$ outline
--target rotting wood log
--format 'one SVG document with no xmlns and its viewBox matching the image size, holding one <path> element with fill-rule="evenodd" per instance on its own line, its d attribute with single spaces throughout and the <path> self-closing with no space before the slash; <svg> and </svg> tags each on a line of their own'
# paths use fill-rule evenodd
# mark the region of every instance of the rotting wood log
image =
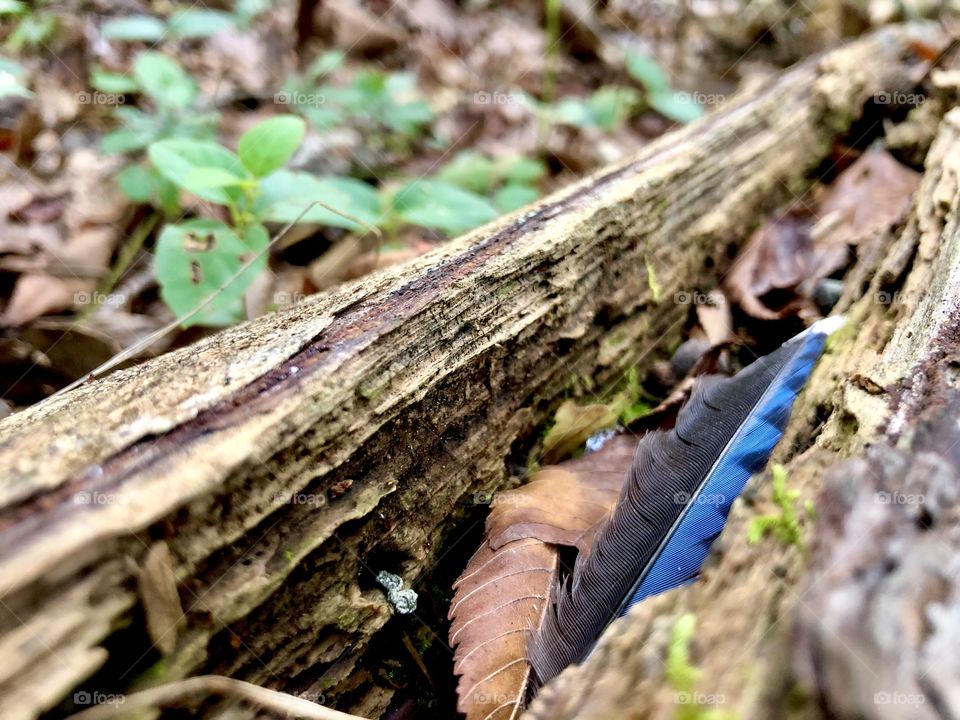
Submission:
<svg viewBox="0 0 960 720">
<path fill-rule="evenodd" d="M 625 161 L 402 267 L 394 268 L 42 403 L 0 422 L 0 716 L 32 719 L 48 709 L 69 710 L 77 689 L 117 693 L 202 673 L 224 675 L 295 693 L 319 693 L 342 709 L 373 717 L 385 708 L 392 690 L 354 671 L 363 650 L 393 614 L 372 576 L 383 569 L 415 582 L 433 565 L 443 535 L 456 525 L 471 492 L 498 486 L 562 398 L 572 376 L 590 378 L 597 388 L 611 388 L 631 365 L 641 370 L 679 338 L 689 307 L 674 301 L 676 293 L 707 284 L 764 212 L 809 186 L 813 172 L 872 95 L 908 90 L 917 78 L 909 40 L 929 28 L 893 27 L 797 67 L 687 128 L 665 136 Z M 371 687 L 356 704 L 338 693 Z"/>
<path fill-rule="evenodd" d="M 925 163 L 924 176 L 903 232 L 886 235 L 881 253 L 869 252 L 868 287 L 848 309 L 849 323 L 831 342 L 798 404 L 775 459 L 788 466 L 788 486 L 800 494 L 796 511 L 803 517 L 802 499 L 813 501 L 816 519 L 806 518 L 803 535 L 816 541 L 786 547 L 770 539 L 755 545 L 747 541 L 750 521 L 759 514 L 777 514 L 768 482 L 760 479 L 735 506 L 699 583 L 649 600 L 613 625 L 585 664 L 570 668 L 544 689 L 524 716 L 524 720 L 590 720 L 615 716 L 658 720 L 677 717 L 679 703 L 715 706 L 745 720 L 777 718 L 940 718 L 958 716 L 956 644 L 960 590 L 953 551 L 956 546 L 957 489 L 950 484 L 955 472 L 956 414 L 945 423 L 936 418 L 957 411 L 956 371 L 960 356 L 960 108 L 945 115 Z M 672 685 L 664 666 L 674 624 L 686 612 L 697 616 L 697 631 L 689 652 L 702 673 L 695 692 Z M 919 497 L 931 499 L 925 510 Z"/>
</svg>

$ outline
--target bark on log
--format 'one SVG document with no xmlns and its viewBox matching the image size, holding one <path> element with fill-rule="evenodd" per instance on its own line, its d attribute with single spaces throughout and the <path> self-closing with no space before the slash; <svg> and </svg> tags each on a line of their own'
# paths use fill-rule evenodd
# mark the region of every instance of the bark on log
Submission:
<svg viewBox="0 0 960 720">
<path fill-rule="evenodd" d="M 524 719 L 675 718 L 683 704 L 715 705 L 739 718 L 950 718 L 958 716 L 956 640 L 960 627 L 955 549 L 957 533 L 956 447 L 956 372 L 960 358 L 960 108 L 946 114 L 926 161 L 924 177 L 903 232 L 886 238 L 882 252 L 866 253 L 868 288 L 849 309 L 847 329 L 834 338 L 803 395 L 775 459 L 788 464 L 790 488 L 815 504 L 817 527 L 813 547 L 784 546 L 770 539 L 756 546 L 748 542 L 748 525 L 760 513 L 777 514 L 766 481 L 735 505 L 701 583 L 648 601 L 613 626 L 588 661 L 566 671 L 536 699 Z M 698 628 L 691 652 L 703 675 L 695 693 L 678 689 L 663 668 L 673 625 L 684 612 L 696 614 Z M 872 446 L 870 458 L 837 465 L 837 456 L 860 455 Z M 815 523 L 807 518 L 803 529 L 808 537 Z M 890 446 L 901 439 L 907 441 L 899 452 Z M 821 493 L 825 476 L 833 479 Z"/>
<path fill-rule="evenodd" d="M 350 676 L 366 645 L 393 614 L 372 576 L 384 569 L 415 581 L 434 563 L 443 537 L 461 519 L 469 493 L 498 486 L 562 397 L 572 374 L 609 389 L 631 365 L 641 370 L 679 336 L 688 308 L 673 301 L 674 294 L 708 282 L 761 213 L 808 186 L 812 172 L 873 94 L 907 91 L 915 80 L 908 42 L 918 29 L 892 28 L 800 66 L 700 122 L 655 142 L 635 157 L 401 268 L 391 270 L 43 403 L 0 423 L 0 715 L 30 719 L 51 708 L 68 709 L 76 687 L 118 692 L 202 673 L 222 674 L 287 691 L 334 696 L 370 681 Z M 372 716 L 382 711 L 391 691 L 384 689 L 348 710 Z"/>
</svg>

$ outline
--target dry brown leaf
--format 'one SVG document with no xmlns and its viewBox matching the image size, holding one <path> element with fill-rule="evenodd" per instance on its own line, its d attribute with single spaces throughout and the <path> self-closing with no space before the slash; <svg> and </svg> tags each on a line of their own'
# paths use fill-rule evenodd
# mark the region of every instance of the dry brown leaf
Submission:
<svg viewBox="0 0 960 720">
<path fill-rule="evenodd" d="M 719 290 L 712 290 L 707 296 L 708 303 L 697 303 L 695 307 L 698 323 L 711 347 L 715 347 L 734 340 L 733 320 L 729 302 L 723 292 Z"/>
<path fill-rule="evenodd" d="M 816 221 L 806 207 L 792 208 L 762 225 L 752 236 L 735 261 L 724 282 L 731 299 L 750 315 L 762 319 L 778 319 L 794 313 L 814 312 L 811 296 L 818 282 L 846 265 L 851 260 L 850 247 L 899 222 L 909 209 L 912 195 L 919 183 L 920 175 L 899 163 L 884 149 L 872 149 L 865 153 L 839 176 L 820 198 Z M 772 309 L 761 299 L 765 294 L 780 290 L 795 294 L 778 307 Z"/>
<path fill-rule="evenodd" d="M 594 404 L 581 406 L 572 400 L 565 400 L 557 410 L 553 424 L 544 438 L 542 458 L 545 463 L 553 463 L 564 457 L 568 457 L 585 443 L 588 438 L 597 432 L 615 424 L 619 411 L 611 405 Z"/>
<path fill-rule="evenodd" d="M 504 720 L 517 717 L 521 711 L 529 673 L 526 657 L 527 636 L 542 620 L 559 567 L 559 546 L 578 547 L 581 553 L 588 552 L 593 531 L 612 509 L 640 439 L 632 435 L 619 435 L 610 439 L 600 451 L 539 471 L 527 485 L 496 495 L 487 522 L 485 539 L 454 586 L 455 592 L 449 615 L 451 619 L 450 641 L 455 647 L 455 672 L 460 676 L 458 708 L 470 720 Z"/>
<path fill-rule="evenodd" d="M 773 290 L 795 289 L 807 276 L 806 272 L 813 253 L 813 244 L 810 231 L 814 219 L 803 210 L 789 210 L 760 226 L 749 239 L 746 246 L 738 255 L 729 273 L 724 280 L 724 285 L 731 299 L 739 305 L 749 315 L 762 319 L 772 320 L 782 318 L 796 310 L 794 302 L 777 309 L 770 309 L 760 298 Z"/>
<path fill-rule="evenodd" d="M 820 218 L 813 232 L 816 247 L 822 252 L 829 247 L 855 245 L 900 221 L 910 208 L 910 199 L 920 183 L 920 174 L 899 163 L 885 150 L 875 149 L 866 152 L 837 178 L 820 201 L 819 214 Z M 818 233 L 820 227 L 830 228 Z"/>
<path fill-rule="evenodd" d="M 114 179 L 123 164 L 121 157 L 98 155 L 93 149 L 83 148 L 70 155 L 59 184 L 68 198 L 62 218 L 69 236 L 94 225 L 113 225 L 119 223 L 130 206 L 130 201 L 123 195 Z"/>
<path fill-rule="evenodd" d="M 84 293 L 88 293 L 94 288 L 94 282 L 86 280 L 66 279 L 49 275 L 26 274 L 18 278 L 9 303 L 0 319 L 0 325 L 19 326 L 47 313 L 61 311 L 72 307 L 77 297 Z"/>
</svg>

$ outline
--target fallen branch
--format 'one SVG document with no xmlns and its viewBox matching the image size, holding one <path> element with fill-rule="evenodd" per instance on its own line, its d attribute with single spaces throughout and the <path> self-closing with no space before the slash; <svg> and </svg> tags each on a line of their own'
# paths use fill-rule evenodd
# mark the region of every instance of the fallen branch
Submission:
<svg viewBox="0 0 960 720">
<path fill-rule="evenodd" d="M 761 213 L 809 186 L 812 173 L 873 94 L 908 90 L 913 81 L 909 45 L 916 29 L 894 27 L 794 69 L 700 122 L 653 142 L 637 156 L 560 192 L 534 206 L 411 262 L 41 403 L 0 423 L 0 693 L 16 718 L 33 718 L 87 686 L 120 692 L 203 673 L 229 676 L 294 692 L 320 686 L 329 698 L 350 686 L 359 715 L 376 716 L 394 691 L 354 672 L 357 659 L 394 612 L 373 579 L 383 569 L 415 582 L 435 563 L 443 535 L 461 518 L 471 492 L 496 487 L 506 476 L 505 458 L 522 462 L 532 438 L 566 394 L 572 376 L 609 391 L 633 365 L 643 374 L 656 354 L 680 338 L 689 307 L 674 300 L 677 293 L 708 284 Z"/>
<path fill-rule="evenodd" d="M 215 676 L 197 676 L 124 696 L 113 703 L 101 704 L 71 716 L 71 720 L 108 720 L 115 717 L 128 717 L 137 713 L 167 709 L 187 709 L 212 696 L 224 697 L 230 700 L 248 702 L 261 709 L 308 720 L 365 720 L 359 717 L 323 707 L 310 700 L 282 693 L 230 678 Z"/>
</svg>

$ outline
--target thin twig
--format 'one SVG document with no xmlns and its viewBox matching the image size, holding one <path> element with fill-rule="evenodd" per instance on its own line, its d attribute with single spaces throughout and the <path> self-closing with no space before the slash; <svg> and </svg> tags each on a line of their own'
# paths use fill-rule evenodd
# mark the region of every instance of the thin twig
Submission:
<svg viewBox="0 0 960 720">
<path fill-rule="evenodd" d="M 189 702 L 217 695 L 250 702 L 264 709 L 308 720 L 365 720 L 364 718 L 327 708 L 300 697 L 265 688 L 243 681 L 222 676 L 209 675 L 188 678 L 130 694 L 117 696 L 114 702 L 96 705 L 72 716 L 69 720 L 107 720 L 111 718 L 132 716 L 140 712 L 162 708 L 183 707 Z"/>
</svg>

